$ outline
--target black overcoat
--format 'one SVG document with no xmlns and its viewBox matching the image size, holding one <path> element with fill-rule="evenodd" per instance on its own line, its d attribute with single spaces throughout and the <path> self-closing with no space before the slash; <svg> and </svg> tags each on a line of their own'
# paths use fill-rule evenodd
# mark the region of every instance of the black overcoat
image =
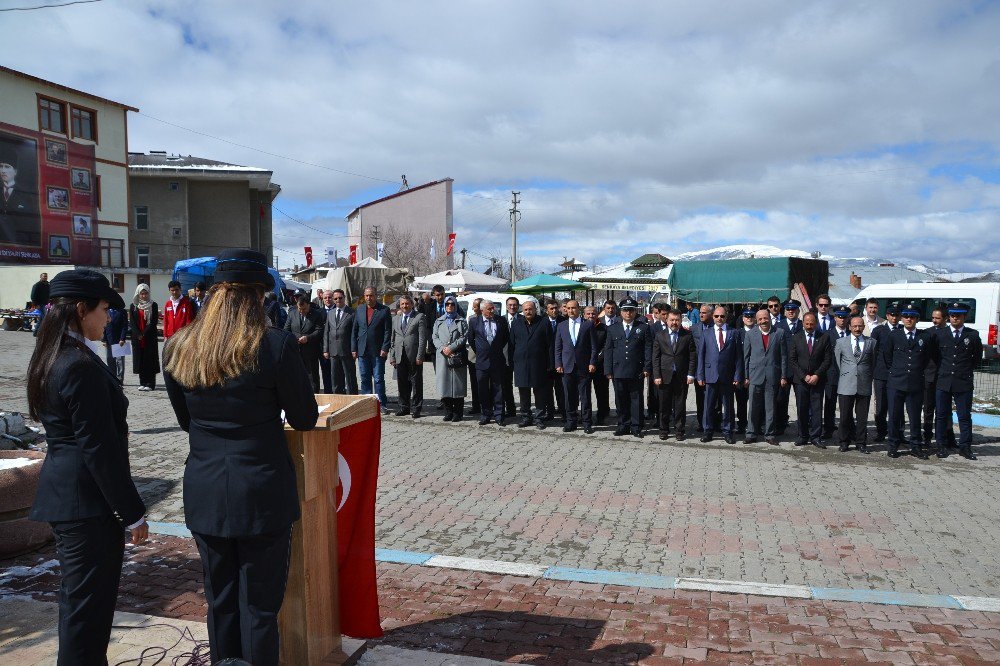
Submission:
<svg viewBox="0 0 1000 666">
<path fill-rule="evenodd" d="M 151 321 L 147 321 L 144 332 L 140 333 L 139 328 L 138 309 L 134 304 L 130 306 L 129 315 L 130 336 L 132 349 L 133 365 L 133 373 L 138 374 L 156 374 L 160 372 L 160 359 L 157 333 L 158 311 L 158 305 L 154 302 L 151 306 Z M 142 346 L 141 341 L 145 341 L 145 347 Z"/>
<path fill-rule="evenodd" d="M 547 373 L 553 369 L 552 340 L 551 329 L 542 318 L 536 317 L 530 327 L 525 318 L 515 318 L 510 331 L 511 358 L 513 367 L 514 385 L 518 387 L 529 387 L 541 390 L 549 386 Z"/>
</svg>

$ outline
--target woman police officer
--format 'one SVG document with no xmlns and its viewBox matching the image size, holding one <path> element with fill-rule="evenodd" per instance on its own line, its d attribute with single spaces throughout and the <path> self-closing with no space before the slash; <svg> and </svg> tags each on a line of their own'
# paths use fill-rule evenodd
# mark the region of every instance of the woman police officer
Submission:
<svg viewBox="0 0 1000 666">
<path fill-rule="evenodd" d="M 124 308 L 123 300 L 100 272 L 78 269 L 60 272 L 51 282 L 50 308 L 39 329 L 36 347 L 29 362 L 27 388 L 30 416 L 44 425 L 48 448 L 30 518 L 52 524 L 61 572 L 59 599 L 59 666 L 106 664 L 106 656 L 124 556 L 125 533 L 130 530 L 132 544 L 142 543 L 149 535 L 144 516 L 146 508 L 131 478 L 128 454 L 128 429 L 126 418 L 128 402 L 115 374 L 87 345 L 87 341 L 100 341 L 108 320 L 108 307 Z"/>
</svg>

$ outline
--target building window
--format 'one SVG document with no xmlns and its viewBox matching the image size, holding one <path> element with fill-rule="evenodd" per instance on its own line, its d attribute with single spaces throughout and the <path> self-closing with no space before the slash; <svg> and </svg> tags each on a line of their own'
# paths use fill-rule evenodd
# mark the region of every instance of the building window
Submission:
<svg viewBox="0 0 1000 666">
<path fill-rule="evenodd" d="M 65 134 L 65 105 L 61 102 L 41 97 L 38 97 L 40 125 L 41 129 L 59 133 Z"/>
<path fill-rule="evenodd" d="M 89 110 L 76 107 L 72 107 L 70 112 L 71 118 L 71 130 L 73 138 L 79 138 L 97 142 L 96 112 Z"/>
<path fill-rule="evenodd" d="M 124 239 L 116 239 L 100 238 L 101 266 L 116 268 L 125 266 L 124 259 Z"/>
<path fill-rule="evenodd" d="M 182 227 L 172 227 L 172 236 L 175 238 L 180 238 L 182 235 Z"/>
<path fill-rule="evenodd" d="M 135 206 L 135 230 L 149 230 L 149 215 L 148 206 Z"/>
<path fill-rule="evenodd" d="M 141 268 L 149 268 L 149 246 L 136 246 L 136 267 Z"/>
<path fill-rule="evenodd" d="M 151 279 L 149 274 L 137 274 L 137 284 L 144 284 L 148 286 L 151 284 Z"/>
<path fill-rule="evenodd" d="M 120 273 L 112 273 L 112 277 L 111 282 L 112 286 L 116 291 L 120 293 L 124 293 L 124 274 Z"/>
<path fill-rule="evenodd" d="M 170 181 L 168 187 L 170 191 L 178 191 L 179 189 L 179 182 L 174 181 Z"/>
</svg>

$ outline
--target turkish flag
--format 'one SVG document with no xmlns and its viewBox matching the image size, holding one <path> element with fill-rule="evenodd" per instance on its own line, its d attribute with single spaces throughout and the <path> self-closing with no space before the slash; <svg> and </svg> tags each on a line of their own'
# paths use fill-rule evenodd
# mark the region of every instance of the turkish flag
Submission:
<svg viewBox="0 0 1000 666">
<path fill-rule="evenodd" d="M 350 245 L 349 263 L 353 265 L 353 264 L 357 263 L 357 251 L 358 245 Z"/>
<path fill-rule="evenodd" d="M 307 267 L 311 266 L 313 262 L 313 253 L 311 247 L 308 246 L 304 248 L 306 263 Z"/>
<path fill-rule="evenodd" d="M 356 638 L 378 638 L 382 636 L 377 591 L 375 553 L 375 506 L 381 434 L 381 417 L 377 416 L 341 430 L 338 461 L 339 483 L 336 496 L 337 506 L 339 582 L 341 632 Z"/>
<path fill-rule="evenodd" d="M 446 255 L 449 256 L 452 254 L 454 247 L 456 239 L 456 233 L 450 233 L 448 237 L 448 245 Z"/>
</svg>

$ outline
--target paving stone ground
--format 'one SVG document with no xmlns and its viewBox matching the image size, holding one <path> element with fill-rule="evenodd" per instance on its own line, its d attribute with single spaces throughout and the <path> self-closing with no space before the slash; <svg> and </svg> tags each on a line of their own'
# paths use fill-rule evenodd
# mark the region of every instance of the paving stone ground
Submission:
<svg viewBox="0 0 1000 666">
<path fill-rule="evenodd" d="M 894 606 L 674 590 L 662 590 L 560 581 L 407 565 L 379 563 L 378 582 L 384 638 L 369 642 L 363 664 L 485 664 L 476 660 L 555 665 L 592 664 L 673 664 L 685 661 L 798 664 L 874 662 L 900 664 L 983 664 L 1000 662 L 1000 613 Z M 204 621 L 205 609 L 197 551 L 191 539 L 154 535 L 146 546 L 128 547 L 118 610 L 187 621 Z M 55 601 L 58 583 L 58 567 L 52 565 L 52 547 L 8 562 L 0 575 L 0 597 Z M 5 659 L 0 641 L 0 663 Z"/>
</svg>

